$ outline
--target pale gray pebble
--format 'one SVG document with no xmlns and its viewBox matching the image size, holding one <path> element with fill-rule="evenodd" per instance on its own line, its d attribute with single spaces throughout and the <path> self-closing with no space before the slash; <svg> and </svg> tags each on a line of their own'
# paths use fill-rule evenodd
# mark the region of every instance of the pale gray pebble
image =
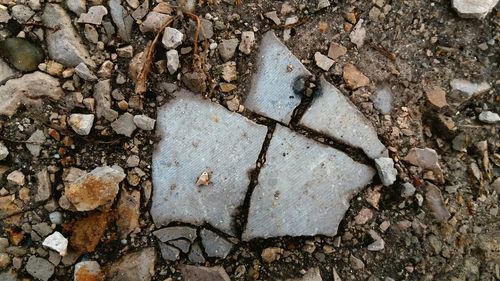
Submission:
<svg viewBox="0 0 500 281">
<path fill-rule="evenodd" d="M 118 134 L 125 135 L 123 136 L 131 137 L 133 133 L 136 129 L 137 128 L 134 122 L 134 117 L 131 113 L 126 112 L 111 124 L 112 129 Z"/>
<path fill-rule="evenodd" d="M 54 273 L 54 265 L 48 261 L 42 258 L 34 256 L 30 256 L 26 265 L 25 268 L 28 273 L 29 274 L 34 277 L 44 281 L 48 281 Z"/>
<path fill-rule="evenodd" d="M 500 121 L 500 117 L 499 114 L 489 111 L 484 111 L 479 114 L 479 119 L 480 121 L 488 124 L 492 124 L 496 123 Z"/>
<path fill-rule="evenodd" d="M 144 130 L 153 130 L 155 125 L 156 120 L 145 115 L 135 115 L 133 120 L 136 126 L 141 129 Z"/>
</svg>

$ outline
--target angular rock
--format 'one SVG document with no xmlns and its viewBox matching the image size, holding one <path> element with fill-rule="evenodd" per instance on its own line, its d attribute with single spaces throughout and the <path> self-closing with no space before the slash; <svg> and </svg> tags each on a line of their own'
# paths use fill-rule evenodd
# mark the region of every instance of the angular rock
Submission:
<svg viewBox="0 0 500 281">
<path fill-rule="evenodd" d="M 298 16 L 294 16 L 286 18 L 285 23 L 286 26 L 292 26 L 297 23 L 298 23 L 299 19 Z M 286 28 L 283 32 L 283 39 L 284 41 L 288 41 L 291 37 L 291 28 Z"/>
<path fill-rule="evenodd" d="M 13 70 L 1 57 L 0 60 L 0 85 L 2 84 L 9 79 L 15 76 L 16 74 L 15 70 Z"/>
<path fill-rule="evenodd" d="M 488 91 L 491 89 L 491 85 L 489 83 L 485 82 L 478 83 L 474 83 L 464 79 L 454 79 L 450 81 L 450 85 L 452 89 L 460 92 L 464 94 L 469 98 L 474 96 Z"/>
<path fill-rule="evenodd" d="M 168 261 L 174 261 L 178 260 L 180 256 L 180 252 L 177 248 L 172 246 L 165 243 L 160 243 L 160 251 L 163 259 L 164 259 Z"/>
<path fill-rule="evenodd" d="M 104 281 L 105 277 L 98 262 L 94 261 L 84 261 L 77 263 L 75 266 L 74 277 L 74 281 Z"/>
<path fill-rule="evenodd" d="M 228 61 L 234 57 L 236 50 L 237 46 L 238 48 L 239 40 L 236 38 L 231 38 L 233 39 L 222 40 L 220 44 L 218 45 L 219 53 L 221 57 L 224 61 Z"/>
<path fill-rule="evenodd" d="M 184 281 L 229 281 L 231 280 L 223 268 L 219 266 L 213 267 L 194 266 L 188 265 L 183 265 L 181 268 L 181 273 Z"/>
<path fill-rule="evenodd" d="M 490 13 L 497 4 L 499 0 L 453 0 L 452 5 L 453 9 L 455 9 L 459 16 L 463 18 L 476 18 L 481 19 L 485 18 L 488 13 Z"/>
<path fill-rule="evenodd" d="M 54 265 L 48 261 L 42 258 L 34 256 L 30 256 L 27 263 L 26 264 L 25 268 L 28 273 L 30 275 L 43 281 L 48 281 L 54 273 Z"/>
<path fill-rule="evenodd" d="M 390 158 L 386 157 L 383 157 L 375 159 L 375 163 L 378 173 L 379 176 L 384 186 L 389 186 L 393 184 L 396 180 L 396 177 L 398 173 L 396 169 L 394 167 L 394 161 Z"/>
<path fill-rule="evenodd" d="M 41 145 L 45 143 L 46 138 L 43 131 L 41 130 L 36 130 L 28 139 L 26 145 L 26 147 L 34 157 L 38 157 L 40 153 L 41 147 Z"/>
<path fill-rule="evenodd" d="M 364 21 L 363 19 L 360 19 L 356 24 L 350 34 L 349 37 L 352 43 L 356 45 L 359 50 L 364 44 L 364 43 L 366 36 L 366 31 L 365 27 L 362 26 Z"/>
<path fill-rule="evenodd" d="M 12 215 L 19 214 L 22 210 L 20 207 L 15 204 L 15 195 L 8 195 L 6 196 L 0 197 L 0 219 L 3 219 Z"/>
<path fill-rule="evenodd" d="M 112 129 L 118 134 L 124 135 L 128 137 L 131 137 L 133 133 L 136 129 L 137 128 L 134 122 L 134 117 L 131 113 L 126 112 L 111 124 Z"/>
<path fill-rule="evenodd" d="M 167 52 L 167 68 L 170 74 L 174 74 L 178 69 L 180 65 L 179 56 L 177 50 L 173 49 L 168 51 Z"/>
<path fill-rule="evenodd" d="M 69 10 L 78 15 L 78 16 L 86 11 L 86 0 L 66 0 L 66 5 L 69 9 Z"/>
<path fill-rule="evenodd" d="M 227 82 L 231 82 L 237 79 L 237 69 L 236 64 L 234 61 L 230 61 L 225 63 L 220 66 L 220 70 L 222 73 L 222 78 Z"/>
<path fill-rule="evenodd" d="M 4 143 L 0 141 L 0 161 L 5 159 L 9 154 L 8 148 L 6 147 Z"/>
<path fill-rule="evenodd" d="M 60 232 L 56 231 L 54 233 L 46 237 L 43 242 L 42 245 L 51 249 L 57 252 L 62 256 L 66 255 L 67 248 L 68 244 L 68 239 L 65 238 Z"/>
<path fill-rule="evenodd" d="M 196 93 L 201 93 L 205 92 L 207 85 L 206 86 L 206 81 L 207 77 L 206 76 L 203 72 L 199 71 L 195 71 L 186 73 L 182 76 L 182 81 L 187 88 L 192 91 Z"/>
<path fill-rule="evenodd" d="M 241 41 L 239 46 L 239 50 L 243 53 L 248 55 L 251 53 L 252 49 L 255 44 L 255 35 L 253 31 L 243 31 L 241 35 Z"/>
<path fill-rule="evenodd" d="M 188 253 L 190 249 L 191 243 L 191 242 L 187 240 L 180 238 L 182 239 L 172 240 L 168 242 L 168 243 L 174 246 L 179 249 L 184 253 Z"/>
<path fill-rule="evenodd" d="M 23 5 L 19 4 L 12 7 L 11 10 L 12 17 L 16 19 L 18 22 L 22 24 L 27 22 L 35 13 L 35 12 L 30 9 L 31 8 L 25 5 Z"/>
<path fill-rule="evenodd" d="M 96 114 L 97 118 L 104 117 L 108 121 L 113 121 L 117 118 L 119 114 L 115 110 L 111 109 L 111 80 L 107 79 L 108 80 L 102 80 L 96 83 L 94 87 L 94 92 L 93 96 L 95 100 L 96 106 Z"/>
<path fill-rule="evenodd" d="M 263 15 L 267 18 L 271 20 L 277 25 L 281 25 L 281 21 L 277 14 L 277 11 L 269 11 L 271 12 L 267 12 Z"/>
<path fill-rule="evenodd" d="M 113 20 L 118 30 L 118 34 L 122 40 L 126 42 L 130 42 L 131 38 L 131 34 L 132 26 L 135 20 L 129 14 L 126 10 L 121 4 L 121 0 L 109 0 L 108 5 L 110 9 L 110 13 Z"/>
<path fill-rule="evenodd" d="M 294 90 L 294 86 L 297 80 L 312 75 L 275 35 L 273 32 L 267 32 L 264 36 L 260 48 L 260 52 L 258 56 L 257 71 L 254 75 L 250 91 L 244 105 L 248 109 L 278 121 L 289 124 L 294 109 L 301 103 L 301 97 Z"/>
<path fill-rule="evenodd" d="M 108 14 L 108 12 L 105 6 L 101 5 L 97 5 L 89 8 L 87 13 L 84 13 L 80 14 L 78 21 L 80 23 L 85 23 L 97 25 L 100 25 L 104 16 Z"/>
<path fill-rule="evenodd" d="M 140 191 L 135 190 L 130 192 L 122 189 L 121 193 L 117 208 L 118 214 L 118 218 L 116 222 L 118 233 L 121 239 L 124 239 L 137 228 L 139 227 L 140 205 L 140 199 L 141 195 Z"/>
<path fill-rule="evenodd" d="M 446 222 L 451 216 L 451 215 L 445 205 L 443 197 L 438 187 L 431 183 L 426 182 L 425 187 L 425 197 L 427 205 L 434 217 L 438 222 Z"/>
<path fill-rule="evenodd" d="M 249 182 L 248 172 L 254 168 L 268 129 L 264 126 L 258 125 L 239 115 L 235 115 L 221 106 L 202 99 L 185 90 L 177 93 L 176 98 L 162 107 L 158 112 L 157 129 L 162 138 L 153 156 L 152 174 L 154 187 L 151 213 L 156 226 L 165 225 L 173 221 L 179 221 L 199 225 L 206 222 L 227 233 L 233 234 L 232 219 L 237 209 L 243 202 Z M 204 172 L 211 174 L 208 186 L 196 186 L 197 178 Z"/>
<path fill-rule="evenodd" d="M 90 132 L 92 128 L 94 119 L 94 115 L 92 114 L 81 114 L 75 113 L 70 115 L 68 119 L 68 123 L 75 132 L 80 135 L 88 135 Z"/>
<path fill-rule="evenodd" d="M 156 253 L 154 248 L 150 247 L 141 250 L 137 252 L 131 253 L 124 256 L 118 261 L 114 263 L 110 266 L 108 271 L 106 275 L 106 280 L 111 281 L 150 281 L 154 275 L 155 271 L 154 271 L 156 260 Z"/>
<path fill-rule="evenodd" d="M 180 31 L 174 28 L 168 27 L 167 26 L 164 30 L 162 39 L 162 43 L 166 49 L 174 49 L 181 45 L 184 38 L 184 34 Z"/>
<path fill-rule="evenodd" d="M 47 168 L 44 168 L 44 169 L 40 171 L 36 174 L 37 182 L 37 191 L 35 197 L 35 201 L 38 202 L 44 201 L 50 198 L 51 194 L 51 183 L 49 174 Z"/>
<path fill-rule="evenodd" d="M 45 73 L 37 71 L 33 73 L 23 75 L 21 78 L 7 80 L 6 85 L 0 86 L 0 98 L 2 101 L 0 104 L 0 115 L 5 115 L 10 117 L 16 113 L 16 111 L 21 104 L 30 105 L 39 104 L 42 98 L 49 98 L 55 100 L 60 100 L 64 95 L 64 93 L 60 86 L 59 80 Z"/>
<path fill-rule="evenodd" d="M 194 242 L 197 236 L 195 228 L 184 226 L 175 226 L 173 227 L 168 227 L 154 231 L 153 234 L 162 242 L 167 242 L 172 240 L 176 240 L 180 238 L 185 238 L 192 242 Z"/>
<path fill-rule="evenodd" d="M 96 67 L 95 63 L 91 60 L 89 53 L 72 25 L 71 19 L 64 9 L 60 5 L 54 4 L 46 4 L 42 17 L 43 23 L 47 27 L 46 38 L 47 46 L 50 58 L 64 64 L 66 66 L 76 66 L 82 62 L 92 67 Z"/>
<path fill-rule="evenodd" d="M 285 251 L 281 248 L 277 247 L 269 247 L 262 250 L 261 256 L 262 260 L 266 263 L 271 263 L 280 259 L 284 252 Z"/>
<path fill-rule="evenodd" d="M 6 23 L 12 18 L 8 11 L 6 9 L 4 10 L 5 9 L 0 9 L 0 23 Z"/>
<path fill-rule="evenodd" d="M 25 184 L 25 175 L 19 170 L 15 170 L 17 171 L 13 171 L 7 175 L 7 179 L 8 183 L 15 185 L 22 186 Z"/>
<path fill-rule="evenodd" d="M 85 63 L 80 63 L 74 68 L 75 72 L 78 76 L 84 80 L 89 81 L 96 81 L 97 79 L 97 78 L 87 66 Z"/>
<path fill-rule="evenodd" d="M 167 21 L 172 16 L 161 13 L 152 11 L 148 13 L 145 20 L 141 23 L 139 27 L 142 33 L 151 32 L 155 32 L 155 33 L 159 31 L 163 23 Z"/>
<path fill-rule="evenodd" d="M 384 87 L 377 90 L 372 98 L 372 102 L 373 102 L 375 108 L 381 112 L 383 114 L 390 114 L 390 113 L 392 109 L 393 100 L 393 96 L 391 91 L 389 87 Z"/>
<path fill-rule="evenodd" d="M 320 68 L 325 71 L 327 71 L 333 66 L 334 62 L 333 60 L 324 55 L 319 52 L 316 52 L 314 56 L 314 58 L 316 65 Z"/>
<path fill-rule="evenodd" d="M 380 251 L 384 249 L 385 245 L 385 241 L 381 239 L 377 239 L 379 240 L 376 240 L 372 243 L 367 246 L 367 249 L 370 251 Z"/>
<path fill-rule="evenodd" d="M 489 124 L 493 124 L 499 122 L 500 122 L 500 118 L 499 114 L 489 111 L 484 111 L 479 114 L 479 120 L 482 122 Z"/>
<path fill-rule="evenodd" d="M 310 107 L 304 114 L 299 123 L 301 125 L 322 133 L 354 147 L 361 148 L 370 158 L 374 159 L 389 156 L 385 147 L 380 141 L 375 130 L 370 123 L 342 93 L 322 77 L 320 80 L 322 92 L 318 97 L 314 99 Z"/>
<path fill-rule="evenodd" d="M 113 202 L 119 190 L 119 184 L 125 177 L 125 173 L 121 170 L 106 166 L 102 166 L 96 168 L 90 172 L 78 178 L 73 182 L 65 185 L 65 195 L 78 211 L 88 211 L 93 210 L 100 206 Z"/>
<path fill-rule="evenodd" d="M 344 55 L 347 53 L 347 48 L 337 43 L 332 42 L 330 45 L 328 52 L 328 57 L 332 58 L 331 59 L 335 60 Z"/>
<path fill-rule="evenodd" d="M 402 188 L 401 196 L 405 198 L 407 198 L 413 196 L 415 194 L 416 188 L 410 183 L 403 183 Z"/>
<path fill-rule="evenodd" d="M 149 131 L 149 130 L 153 130 L 155 125 L 156 120 L 145 115 L 135 115 L 133 120 L 136 126 L 141 129 Z"/>
<path fill-rule="evenodd" d="M 428 148 L 411 148 L 406 157 L 403 158 L 404 161 L 406 161 L 415 166 L 418 166 L 424 169 L 434 169 L 439 167 L 439 158 L 437 153 L 434 149 Z"/>
<path fill-rule="evenodd" d="M 309 139 L 277 124 L 266 155 L 266 161 L 260 171 L 258 183 L 251 197 L 248 221 L 242 236 L 243 240 L 247 241 L 254 238 L 265 238 L 283 236 L 323 235 L 332 236 L 336 234 L 338 226 L 349 206 L 349 200 L 353 195 L 370 182 L 375 173 L 372 168 L 356 162 L 345 154 L 332 148 Z"/>
<path fill-rule="evenodd" d="M 446 98 L 446 93 L 442 88 L 438 87 L 433 87 L 433 88 L 426 90 L 426 96 L 428 101 L 433 105 L 439 108 L 440 108 L 444 107 L 448 105 Z"/>
<path fill-rule="evenodd" d="M 323 279 L 322 280 L 320 269 L 317 267 L 316 267 L 308 270 L 301 278 L 287 279 L 287 281 L 322 281 Z"/>
<path fill-rule="evenodd" d="M 205 262 L 205 258 L 204 258 L 202 249 L 198 242 L 197 242 L 193 244 L 188 255 L 188 259 L 192 262 L 194 263 L 201 264 Z"/>
<path fill-rule="evenodd" d="M 104 234 L 107 227 L 109 218 L 108 219 L 109 214 L 105 212 L 95 212 L 86 217 L 79 219 L 72 223 L 71 227 L 73 232 L 70 238 L 70 249 L 73 249 L 78 257 L 80 254 L 89 253 L 93 252 L 99 243 L 101 238 Z"/>
<path fill-rule="evenodd" d="M 344 66 L 343 73 L 343 78 L 346 83 L 348 87 L 354 90 L 358 88 L 368 86 L 370 81 L 368 77 L 367 77 L 352 64 L 349 63 Z"/>
<path fill-rule="evenodd" d="M 200 234 L 205 251 L 208 257 L 215 257 L 224 259 L 228 255 L 234 245 L 231 242 L 220 236 L 214 232 L 207 229 L 202 229 Z"/>
</svg>

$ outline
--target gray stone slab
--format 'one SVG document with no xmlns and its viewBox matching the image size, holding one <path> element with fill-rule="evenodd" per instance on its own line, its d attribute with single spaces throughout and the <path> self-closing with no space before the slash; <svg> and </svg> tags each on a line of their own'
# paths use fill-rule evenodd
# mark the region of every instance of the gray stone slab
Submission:
<svg viewBox="0 0 500 281">
<path fill-rule="evenodd" d="M 165 243 L 160 243 L 160 248 L 161 254 L 163 259 L 171 261 L 175 261 L 179 259 L 180 255 L 180 250 L 172 246 Z"/>
<path fill-rule="evenodd" d="M 191 242 L 187 240 L 183 239 L 176 239 L 178 240 L 174 240 L 167 242 L 170 244 L 174 246 L 180 250 L 184 253 L 188 253 L 190 248 Z"/>
<path fill-rule="evenodd" d="M 205 259 L 203 255 L 203 252 L 198 242 L 196 242 L 196 243 L 192 245 L 191 249 L 188 255 L 188 258 L 191 262 L 201 264 L 205 262 Z"/>
<path fill-rule="evenodd" d="M 301 103 L 301 97 L 295 93 L 293 87 L 294 83 L 298 78 L 311 75 L 310 73 L 301 63 L 275 35 L 271 30 L 265 34 L 262 40 L 258 57 L 257 67 L 257 71 L 254 75 L 250 91 L 244 105 L 247 109 L 284 123 L 289 124 L 294 109 Z"/>
<path fill-rule="evenodd" d="M 187 91 L 180 91 L 172 101 L 160 108 L 157 119 L 157 133 L 162 137 L 153 155 L 152 172 L 154 186 L 151 213 L 156 226 L 160 226 L 176 221 L 200 225 L 206 222 L 229 234 L 234 235 L 233 218 L 237 209 L 243 202 L 250 180 L 248 174 L 255 166 L 267 132 L 267 127 L 255 123 L 240 115 L 232 113 L 219 105 L 200 98 Z M 210 175 L 208 185 L 197 185 L 198 177 L 206 172 Z"/>
<path fill-rule="evenodd" d="M 253 192 L 251 199 L 247 225 L 241 238 L 246 241 L 256 238 L 264 238 L 284 236 L 310 236 L 319 234 L 333 236 L 337 233 L 338 226 L 349 206 L 349 201 L 352 196 L 370 182 L 375 173 L 373 169 L 367 166 L 356 162 L 345 154 L 333 148 L 309 139 L 278 124 L 271 140 L 266 156 L 266 161 L 260 171 L 258 183 Z"/>
<path fill-rule="evenodd" d="M 225 258 L 229 253 L 233 247 L 232 243 L 216 233 L 207 229 L 201 229 L 200 235 L 202 240 L 202 244 L 208 257 L 212 257 Z"/>
<path fill-rule="evenodd" d="M 299 123 L 302 126 L 307 127 L 331 137 L 351 146 L 362 149 L 370 158 L 375 159 L 381 157 L 387 157 L 388 153 L 386 148 L 379 140 L 375 129 L 371 124 L 343 94 L 336 88 L 322 77 L 320 81 L 321 87 L 321 92 L 319 96 L 314 99 L 310 107 L 304 114 Z"/>
<path fill-rule="evenodd" d="M 183 238 L 187 239 L 192 242 L 196 239 L 197 234 L 196 233 L 196 229 L 191 227 L 181 226 L 176 226 L 174 227 L 169 227 L 163 228 L 153 232 L 154 235 L 162 242 L 167 242 L 173 240 L 180 239 L 178 238 Z"/>
</svg>

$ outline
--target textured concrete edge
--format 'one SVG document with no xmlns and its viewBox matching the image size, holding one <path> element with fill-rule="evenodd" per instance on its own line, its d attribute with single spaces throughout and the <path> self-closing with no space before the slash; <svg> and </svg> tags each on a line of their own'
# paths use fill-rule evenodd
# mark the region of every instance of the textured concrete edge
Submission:
<svg viewBox="0 0 500 281">
<path fill-rule="evenodd" d="M 264 147 L 269 127 L 255 122 L 240 114 L 229 111 L 223 106 L 217 103 L 207 100 L 206 101 L 196 94 L 185 89 L 182 88 L 172 94 L 173 98 L 157 109 L 158 114 L 161 114 L 165 112 L 165 108 L 170 106 L 177 99 L 195 100 L 198 102 L 205 102 L 209 103 L 213 106 L 217 106 L 226 111 L 228 114 L 235 115 L 239 118 L 254 125 L 262 126 L 265 130 L 262 136 L 259 153 L 254 165 L 247 172 L 248 181 L 245 193 L 236 209 L 243 207 L 246 199 L 249 195 L 248 188 L 251 184 L 251 179 L 250 174 L 252 170 L 259 169 L 257 162 L 259 161 L 261 153 Z M 153 214 L 157 211 L 153 206 L 154 202 L 152 202 L 149 211 L 155 226 L 159 229 L 166 227 L 173 222 L 181 222 L 189 224 L 195 228 L 203 226 L 205 223 L 215 227 L 208 222 L 204 218 L 193 221 L 180 221 L 174 220 L 170 221 L 162 220 L 157 220 L 158 216 Z M 157 115 L 157 123 L 155 127 L 155 136 L 159 141 L 154 143 L 152 157 L 152 163 L 154 163 L 156 158 L 161 156 L 158 152 L 161 143 L 166 134 L 165 133 L 163 125 L 165 118 L 161 118 Z M 152 196 L 152 200 L 154 197 L 156 185 L 153 174 L 157 171 L 153 166 L 152 171 L 152 181 L 153 185 Z M 231 236 L 237 236 L 238 232 L 233 229 L 229 233 L 221 229 L 217 229 Z M 234 221 L 230 224 L 234 226 Z"/>
<path fill-rule="evenodd" d="M 248 230 L 249 221 L 248 218 L 250 214 L 252 206 L 252 198 L 254 194 L 259 186 L 258 182 L 251 194 L 246 195 L 250 197 L 250 204 L 245 225 L 243 225 L 243 231 L 241 235 L 241 240 L 247 242 L 256 239 L 266 239 L 280 237 L 309 237 L 317 235 L 334 236 L 337 234 L 339 226 L 350 206 L 350 202 L 354 196 L 355 196 L 373 181 L 376 171 L 373 167 L 363 164 L 353 159 L 346 153 L 330 146 L 309 138 L 298 132 L 290 130 L 288 127 L 279 125 L 277 126 L 287 130 L 289 130 L 293 134 L 312 142 L 316 143 L 321 146 L 331 149 L 349 159 L 354 163 L 358 165 L 365 170 L 368 175 L 365 181 L 360 182 L 354 189 L 345 193 L 345 197 L 340 201 L 344 210 L 339 214 L 339 223 L 330 230 L 328 231 L 319 231 L 313 234 L 306 234 L 297 236 L 291 235 L 275 235 L 257 236 L 260 234 Z M 265 162 L 260 169 L 264 168 Z M 258 178 L 260 181 L 260 171 Z M 274 133 L 272 139 L 274 138 Z M 268 151 L 266 155 L 270 152 Z"/>
</svg>

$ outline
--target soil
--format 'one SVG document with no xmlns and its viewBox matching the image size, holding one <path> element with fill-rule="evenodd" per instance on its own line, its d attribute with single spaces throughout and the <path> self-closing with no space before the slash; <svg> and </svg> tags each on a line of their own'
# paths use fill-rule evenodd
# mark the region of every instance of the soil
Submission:
<svg viewBox="0 0 500 281">
<path fill-rule="evenodd" d="M 313 82 L 323 75 L 349 98 L 375 126 L 381 140 L 389 149 L 399 173 L 397 182 L 389 187 L 382 187 L 378 179 L 353 199 L 335 237 L 287 237 L 238 242 L 226 259 L 207 258 L 206 266 L 222 265 L 232 280 L 281 280 L 301 277 L 308 268 L 319 267 L 323 280 L 333 280 L 333 269 L 345 280 L 406 280 L 500 280 L 500 222 L 498 218 L 498 194 L 492 183 L 500 176 L 500 154 L 499 124 L 482 124 L 476 117 L 484 109 L 500 113 L 498 47 L 500 18 L 495 10 L 482 20 L 460 18 L 451 7 L 450 1 L 384 1 L 392 7 L 386 16 L 377 20 L 370 19 L 370 11 L 375 5 L 370 1 L 333 1 L 329 7 L 316 11 L 316 1 L 300 0 L 288 2 L 296 11 L 285 16 L 280 13 L 283 1 L 244 1 L 239 7 L 223 3 L 198 6 L 195 14 L 202 16 L 209 14 L 229 24 L 230 28 L 222 31 L 216 30 L 213 38 L 218 42 L 239 31 L 255 30 L 257 44 L 265 32 L 272 29 L 282 38 L 283 26 L 277 26 L 263 14 L 276 9 L 282 21 L 288 16 L 297 15 L 300 21 L 291 31 L 292 37 L 286 44 L 314 75 Z M 37 129 L 49 127 L 52 113 L 57 112 L 59 116 L 85 110 L 81 108 L 69 109 L 63 104 L 48 100 L 42 109 L 21 109 L 11 118 L 0 118 L 0 138 L 10 150 L 10 156 L 0 164 L 8 168 L 0 178 L 0 187 L 7 186 L 10 194 L 17 194 L 20 188 L 7 185 L 6 175 L 15 170 L 21 170 L 30 181 L 29 188 L 35 189 L 35 172 L 48 165 L 54 170 L 53 199 L 59 198 L 63 190 L 62 169 L 73 166 L 88 171 L 105 164 L 125 166 L 133 148 L 139 148 L 140 169 L 145 172 L 138 185 L 125 184 L 126 190 L 141 190 L 140 229 L 124 240 L 120 240 L 113 214 L 109 216 L 109 224 L 100 241 L 80 244 L 85 259 L 96 260 L 103 267 L 135 249 L 155 246 L 160 257 L 160 251 L 152 232 L 155 228 L 149 213 L 150 202 L 145 200 L 144 187 L 151 182 L 151 157 L 158 138 L 153 131 L 137 130 L 132 139 L 116 135 L 107 123 L 97 123 L 89 136 L 79 136 L 69 130 L 60 130 L 61 135 L 70 137 L 72 145 L 51 139 L 43 146 L 40 157 L 33 157 L 24 147 L 24 141 Z M 48 220 L 48 213 L 54 210 L 62 211 L 65 222 L 75 222 L 93 214 L 65 211 L 52 202 L 38 203 L 32 200 L 26 202 L 23 214 L 0 221 L 0 237 L 10 237 L 10 231 Z M 243 104 L 250 86 L 258 51 L 257 46 L 250 55 L 237 54 L 235 58 L 238 71 L 237 89 L 229 95 L 216 90 L 206 97 L 225 106 L 225 100 L 237 95 Z M 131 114 L 144 114 L 155 118 L 157 108 L 169 100 L 170 96 L 161 84 L 165 82 L 182 85 L 175 75 L 160 74 L 155 67 L 150 78 L 150 90 L 143 95 L 143 109 L 132 109 Z M 439 182 L 433 174 L 400 160 L 414 147 L 427 147 L 438 151 L 445 182 Z M 445 222 L 437 222 L 422 199 L 425 195 L 424 181 L 431 181 L 439 187 L 452 218 Z M 492 90 L 468 99 L 451 89 L 450 80 L 460 77 L 474 82 L 486 81 L 492 85 Z M 314 64 L 314 52 L 327 54 L 331 41 L 345 46 L 348 50 L 327 73 Z M 347 89 L 341 71 L 346 63 L 352 63 L 370 79 L 370 85 L 354 91 Z M 180 278 L 179 264 L 191 263 L 183 256 L 175 263 L 158 259 L 153 280 L 160 281 Z M 385 116 L 373 107 L 372 97 L 380 87 L 388 87 L 394 95 L 393 110 Z M 365 20 L 366 36 L 364 45 L 359 48 L 351 42 L 344 26 L 353 18 Z M 441 87 L 447 94 L 448 106 L 438 109 L 427 101 L 424 90 L 431 86 Z M 279 260 L 269 263 L 262 261 L 261 252 L 268 247 L 284 248 L 284 254 Z M 151 37 L 134 28 L 132 45 L 137 54 Z M 73 269 L 71 265 L 59 265 L 52 280 L 72 280 Z M 382 251 L 369 251 L 366 247 L 373 242 L 369 230 L 379 233 L 386 245 Z M 19 245 L 29 251 L 36 251 L 42 244 L 27 233 Z M 355 218 L 363 207 L 373 211 L 373 218 L 364 224 L 355 224 Z M 133 96 L 134 83 L 130 81 L 122 85 L 113 84 L 113 89 L 120 89 L 126 100 Z M 479 141 L 486 141 L 491 171 L 485 170 L 483 154 L 475 147 Z M 334 147 L 344 150 L 361 162 L 371 163 L 361 152 L 333 143 Z M 112 80 L 120 73 L 127 76 L 129 59 L 119 58 Z M 467 139 L 464 152 L 453 149 L 453 140 L 462 133 Z M 400 196 L 406 181 L 416 186 L 416 194 L 407 198 Z M 183 55 L 180 60 L 185 72 L 191 64 L 192 55 Z M 439 120 L 440 115 L 450 117 L 455 129 L 450 130 Z M 353 269 L 352 256 L 363 260 L 364 269 Z M 212 66 L 223 64 L 216 53 L 206 62 Z M 373 192 L 381 194 L 378 206 L 368 201 Z M 480 167 L 481 177 L 477 179 L 471 171 L 473 162 Z M 80 88 L 85 97 L 91 95 L 91 83 Z M 71 227 L 56 226 L 56 230 L 71 236 Z M 209 73 L 219 82 L 223 82 L 215 69 Z M 157 52 L 154 62 L 165 58 L 162 50 Z M 20 270 L 21 277 L 31 278 L 26 271 Z M 106 50 L 113 53 L 117 45 L 110 45 Z M 384 232 L 380 226 L 388 222 L 390 226 Z M 123 113 L 114 102 L 112 108 Z M 245 112 L 245 116 L 255 119 L 251 113 Z M 303 103 L 307 104 L 312 99 L 305 97 Z M 313 135 L 326 141 L 324 136 Z M 488 49 L 480 47 L 485 42 Z"/>
</svg>

